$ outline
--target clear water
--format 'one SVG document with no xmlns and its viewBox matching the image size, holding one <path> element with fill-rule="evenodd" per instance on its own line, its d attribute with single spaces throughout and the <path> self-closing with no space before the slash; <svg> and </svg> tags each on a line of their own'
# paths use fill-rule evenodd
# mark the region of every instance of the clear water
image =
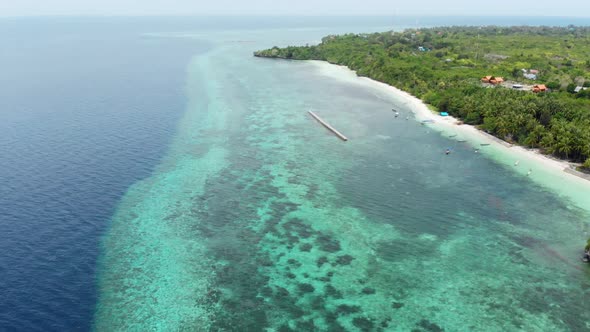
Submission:
<svg viewBox="0 0 590 332">
<path fill-rule="evenodd" d="M 12 33 L 5 39 L 11 50 L 0 55 L 16 65 L 3 65 L 0 159 L 2 233 L 0 323 L 9 330 L 153 330 L 302 331 L 321 330 L 446 331 L 466 330 L 589 331 L 587 305 L 590 286 L 590 271 L 578 261 L 579 249 L 588 234 L 589 206 L 547 189 L 485 154 L 474 154 L 470 146 L 453 142 L 413 120 L 404 103 L 361 84 L 326 75 L 315 63 L 262 60 L 251 56 L 253 50 L 276 45 L 311 43 L 330 33 L 384 30 L 391 22 L 377 19 L 337 20 L 319 28 L 318 20 L 293 19 L 282 21 L 201 22 L 154 20 L 96 22 L 67 21 L 56 24 L 42 23 L 30 33 L 31 22 L 2 22 L 28 37 L 25 45 Z M 309 117 L 306 110 L 313 109 L 351 139 L 344 144 Z M 450 157 L 441 152 L 451 144 L 456 152 Z M 400 118 L 392 118 L 391 107 L 402 110 Z"/>
</svg>

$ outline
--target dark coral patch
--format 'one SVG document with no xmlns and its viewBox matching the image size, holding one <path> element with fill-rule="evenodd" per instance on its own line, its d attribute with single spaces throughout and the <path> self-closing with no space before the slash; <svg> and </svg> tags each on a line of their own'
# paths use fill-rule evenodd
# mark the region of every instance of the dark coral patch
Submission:
<svg viewBox="0 0 590 332">
<path fill-rule="evenodd" d="M 278 329 L 278 332 L 293 332 L 295 331 L 291 329 L 287 324 L 285 324 L 281 325 Z"/>
<path fill-rule="evenodd" d="M 392 304 L 392 308 L 397 309 L 399 309 L 403 307 L 404 305 L 404 303 L 400 302 L 393 302 Z"/>
<path fill-rule="evenodd" d="M 337 306 L 336 313 L 338 313 L 340 315 L 347 315 L 360 312 L 361 310 L 362 309 L 358 306 L 352 306 L 344 304 Z"/>
<path fill-rule="evenodd" d="M 343 296 L 341 292 L 333 286 L 331 285 L 326 285 L 325 288 L 325 292 L 326 296 L 328 296 L 332 297 L 336 299 L 341 299 Z"/>
<path fill-rule="evenodd" d="M 349 265 L 352 261 L 355 258 L 350 255 L 347 254 L 347 255 L 338 256 L 335 263 L 338 265 Z"/>
<path fill-rule="evenodd" d="M 311 308 L 314 310 L 319 311 L 324 310 L 325 302 L 323 296 L 317 296 L 316 298 L 315 296 L 311 303 Z"/>
<path fill-rule="evenodd" d="M 303 252 L 310 252 L 313 247 L 312 245 L 308 243 L 305 243 L 301 245 L 300 244 L 299 249 Z"/>
<path fill-rule="evenodd" d="M 323 256 L 319 258 L 318 258 L 316 262 L 316 264 L 319 268 L 320 267 L 326 263 L 328 262 L 328 258 L 324 256 Z"/>
<path fill-rule="evenodd" d="M 286 297 L 290 294 L 288 290 L 282 287 L 277 287 L 276 292 L 278 297 Z"/>
<path fill-rule="evenodd" d="M 256 258 L 256 264 L 260 265 L 261 266 L 270 267 L 274 265 L 273 261 L 269 257 L 265 255 L 266 256 L 260 256 Z"/>
<path fill-rule="evenodd" d="M 301 283 L 299 284 L 298 285 L 298 289 L 303 293 L 311 293 L 315 291 L 315 289 L 311 284 L 305 283 Z"/>
<path fill-rule="evenodd" d="M 325 316 L 325 319 L 328 324 L 332 325 L 337 323 L 338 314 L 331 312 L 327 312 Z"/>
<path fill-rule="evenodd" d="M 369 295 L 371 294 L 375 294 L 375 289 L 369 287 L 365 287 L 364 289 L 363 287 L 362 293 L 365 294 Z"/>
<path fill-rule="evenodd" d="M 353 325 L 362 330 L 363 331 L 369 331 L 373 328 L 374 324 L 372 320 L 364 317 L 357 317 L 353 319 Z"/>
<path fill-rule="evenodd" d="M 426 319 L 423 319 L 416 325 L 426 331 L 431 332 L 444 332 L 444 329 L 436 324 Z"/>
<path fill-rule="evenodd" d="M 299 242 L 299 237 L 290 234 L 286 234 L 285 236 L 289 244 L 288 248 L 291 249 L 293 249 L 293 246 Z"/>
<path fill-rule="evenodd" d="M 322 251 L 330 252 L 332 253 L 340 251 L 341 249 L 339 241 L 329 236 L 325 235 L 321 235 L 317 237 L 316 241 Z"/>
<path fill-rule="evenodd" d="M 261 292 L 262 296 L 267 297 L 273 296 L 272 295 L 272 289 L 270 287 L 266 286 L 262 288 Z"/>
<path fill-rule="evenodd" d="M 305 321 L 298 321 L 296 324 L 297 330 L 300 331 L 315 331 L 316 329 L 314 324 L 312 320 L 307 320 Z"/>
<path fill-rule="evenodd" d="M 287 263 L 296 267 L 300 267 L 302 264 L 298 261 L 294 259 L 289 259 L 287 262 Z"/>
<path fill-rule="evenodd" d="M 293 218 L 283 224 L 283 228 L 288 232 L 290 233 L 294 233 L 298 234 L 301 238 L 307 238 L 311 237 L 314 233 L 313 229 L 302 220 L 297 218 Z"/>
</svg>

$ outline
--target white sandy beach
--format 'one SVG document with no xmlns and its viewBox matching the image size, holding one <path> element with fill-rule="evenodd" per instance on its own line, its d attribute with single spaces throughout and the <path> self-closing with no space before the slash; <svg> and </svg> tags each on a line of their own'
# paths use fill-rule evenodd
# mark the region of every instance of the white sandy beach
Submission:
<svg viewBox="0 0 590 332">
<path fill-rule="evenodd" d="M 317 67 L 321 74 L 340 80 L 369 87 L 378 92 L 379 96 L 400 102 L 408 107 L 414 114 L 417 121 L 431 120 L 426 125 L 446 136 L 452 136 L 456 135 L 456 139 L 464 140 L 475 148 L 478 152 L 483 154 L 523 175 L 527 176 L 537 183 L 570 199 L 580 207 L 590 210 L 590 181 L 581 177 L 565 172 L 565 170 L 573 171 L 573 165 L 565 161 L 551 158 L 536 151 L 519 146 L 514 146 L 482 131 L 470 125 L 458 124 L 458 120 L 450 116 L 443 117 L 431 111 L 423 101 L 408 93 L 392 86 L 364 77 L 358 77 L 355 72 L 344 66 L 335 65 L 320 61 L 310 61 Z"/>
</svg>

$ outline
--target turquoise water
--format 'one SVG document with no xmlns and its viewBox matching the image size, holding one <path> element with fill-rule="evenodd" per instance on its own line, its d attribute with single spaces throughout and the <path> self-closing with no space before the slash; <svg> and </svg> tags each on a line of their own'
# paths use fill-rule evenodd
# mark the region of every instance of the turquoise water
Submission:
<svg viewBox="0 0 590 332">
<path fill-rule="evenodd" d="M 99 301 L 95 317 L 96 331 L 188 330 L 205 331 L 466 331 L 590 331 L 590 314 L 586 308 L 590 291 L 590 270 L 578 261 L 580 247 L 588 235 L 590 213 L 585 207 L 562 197 L 465 145 L 447 139 L 415 121 L 405 105 L 364 85 L 329 78 L 312 63 L 264 60 L 251 57 L 252 51 L 263 47 L 316 41 L 327 31 L 271 30 L 234 33 L 183 35 L 186 40 L 207 38 L 215 44 L 209 52 L 194 57 L 186 69 L 186 110 L 167 153 L 152 175 L 130 187 L 120 202 L 102 244 L 103 256 L 99 265 Z M 306 113 L 311 108 L 350 139 L 346 144 L 329 133 Z M 399 119 L 392 116 L 391 107 L 401 110 Z M 450 145 L 455 152 L 449 157 L 442 152 Z M 179 38 L 163 34 L 149 38 Z"/>
</svg>

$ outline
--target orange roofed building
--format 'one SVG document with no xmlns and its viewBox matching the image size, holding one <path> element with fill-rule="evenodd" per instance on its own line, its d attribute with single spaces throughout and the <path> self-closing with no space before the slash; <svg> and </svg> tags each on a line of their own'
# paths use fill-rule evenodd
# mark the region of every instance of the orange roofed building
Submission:
<svg viewBox="0 0 590 332">
<path fill-rule="evenodd" d="M 490 76 L 486 76 L 481 79 L 481 80 L 483 83 L 498 84 L 505 82 L 503 81 L 505 80 L 501 77 Z"/>
<path fill-rule="evenodd" d="M 540 85 L 534 85 L 532 91 L 535 93 L 541 92 L 545 92 L 547 91 L 547 87 L 543 84 L 538 84 Z"/>
</svg>

